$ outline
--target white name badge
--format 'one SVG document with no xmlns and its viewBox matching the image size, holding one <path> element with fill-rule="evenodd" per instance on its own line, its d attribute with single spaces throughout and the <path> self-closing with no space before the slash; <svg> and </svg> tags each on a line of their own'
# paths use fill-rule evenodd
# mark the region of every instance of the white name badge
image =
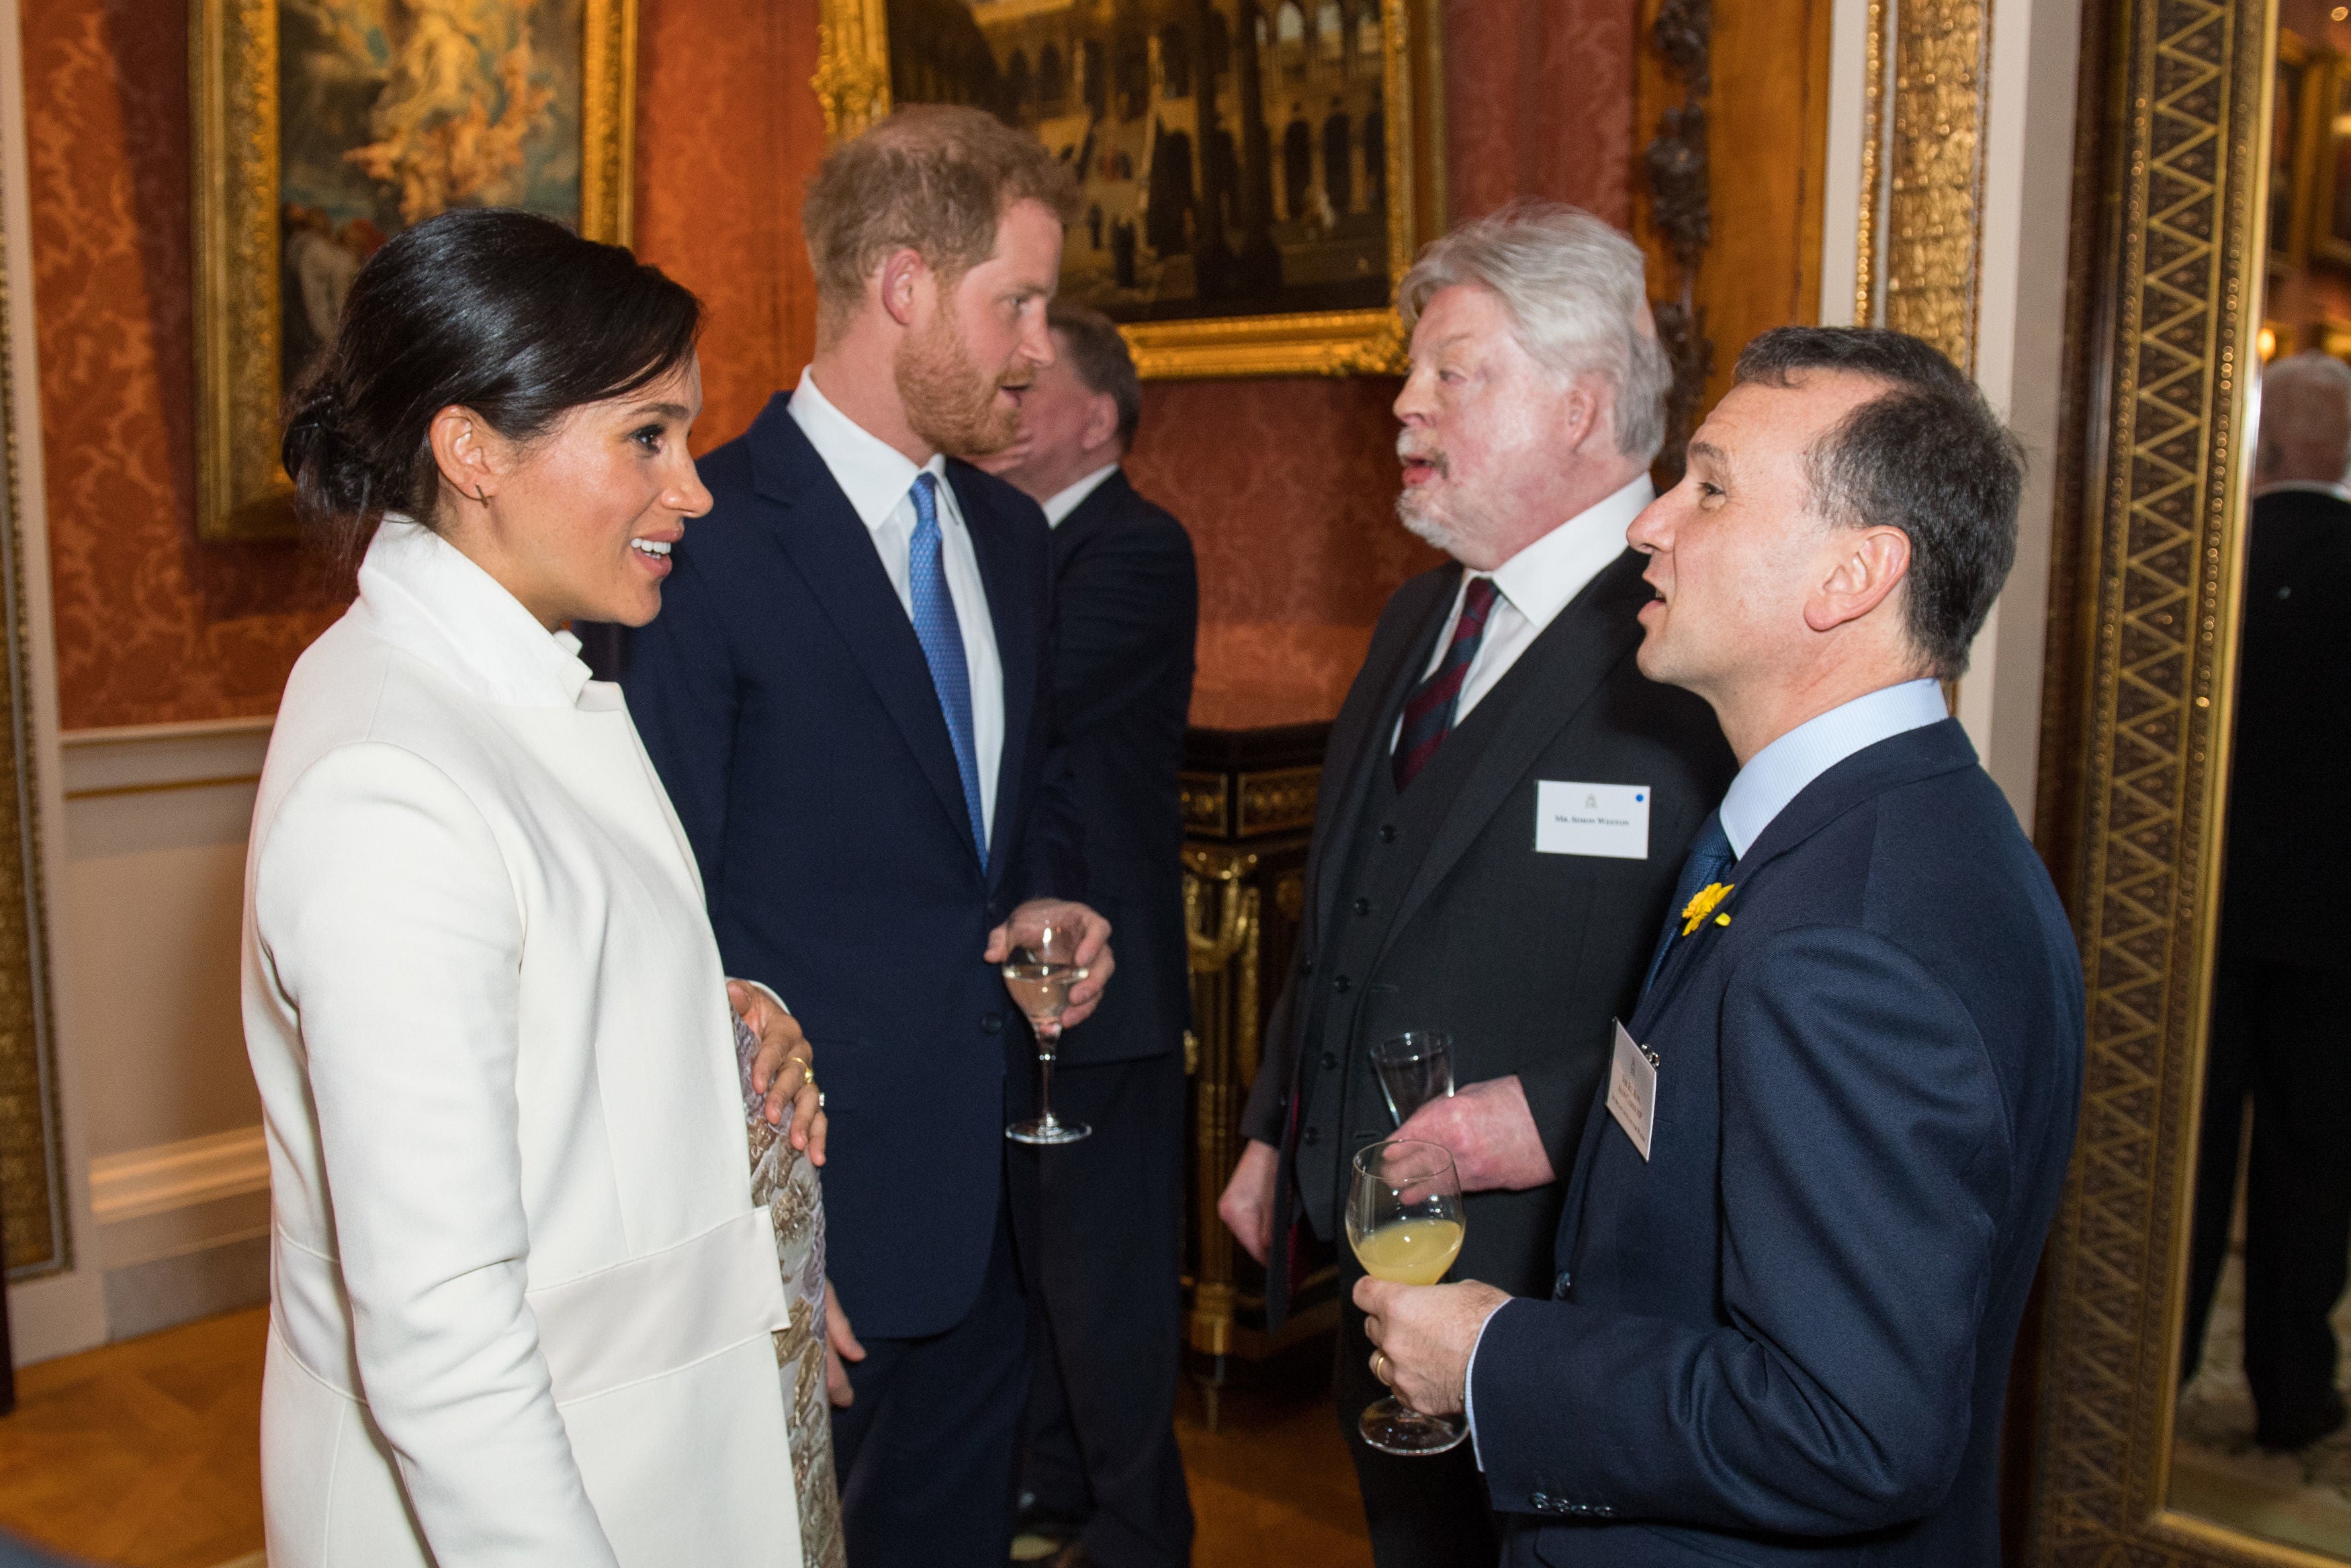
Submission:
<svg viewBox="0 0 2351 1568">
<path fill-rule="evenodd" d="M 1606 1106 L 1612 1116 L 1646 1162 L 1650 1158 L 1656 1106 L 1657 1069 L 1619 1021 L 1614 1025 L 1614 1044 Z"/>
<path fill-rule="evenodd" d="M 1635 859 L 1647 859 L 1651 792 L 1647 785 L 1573 783 L 1544 780 L 1538 784 L 1535 848 L 1540 853 Z"/>
</svg>

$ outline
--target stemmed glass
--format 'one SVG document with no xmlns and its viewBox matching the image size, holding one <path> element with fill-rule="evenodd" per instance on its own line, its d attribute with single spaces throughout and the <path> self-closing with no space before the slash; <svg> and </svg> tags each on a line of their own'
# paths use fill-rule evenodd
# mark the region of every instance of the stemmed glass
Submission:
<svg viewBox="0 0 2351 1568">
<path fill-rule="evenodd" d="M 1455 1091 L 1448 1034 L 1426 1030 L 1412 1030 L 1383 1040 L 1373 1047 L 1371 1056 L 1384 1094 L 1396 1126 L 1400 1127 L 1421 1106 L 1437 1097 L 1450 1096 Z"/>
<path fill-rule="evenodd" d="M 1092 1130 L 1085 1123 L 1063 1121 L 1054 1116 L 1050 1104 L 1052 1071 L 1071 987 L 1086 977 L 1087 970 L 1075 962 L 1081 936 L 1076 928 L 1048 925 L 1013 948 L 1000 968 L 1008 991 L 1029 1022 L 1036 1039 L 1040 1074 L 1040 1116 L 1030 1120 L 1014 1122 L 1006 1127 L 1006 1137 L 1029 1145 L 1061 1145 L 1088 1137 Z"/>
<path fill-rule="evenodd" d="M 1345 1217 L 1347 1238 L 1365 1272 L 1374 1278 L 1417 1286 L 1440 1282 L 1459 1252 L 1464 1239 L 1466 1218 L 1458 1179 L 1450 1151 L 1437 1143 L 1397 1139 L 1372 1145 L 1355 1155 Z M 1458 1445 L 1468 1434 L 1467 1419 L 1422 1414 L 1390 1395 L 1369 1405 L 1360 1417 L 1359 1430 L 1366 1442 L 1380 1452 L 1406 1457 L 1442 1453 Z"/>
</svg>

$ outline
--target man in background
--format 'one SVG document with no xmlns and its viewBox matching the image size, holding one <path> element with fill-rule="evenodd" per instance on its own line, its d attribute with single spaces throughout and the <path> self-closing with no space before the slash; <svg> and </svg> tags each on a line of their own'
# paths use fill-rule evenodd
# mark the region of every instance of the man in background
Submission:
<svg viewBox="0 0 2351 1568">
<path fill-rule="evenodd" d="M 1375 1373 L 1417 1410 L 1464 1411 L 1495 1506 L 1511 1515 L 1509 1568 L 1708 1568 L 1728 1561 L 1948 1568 L 1999 1563 L 2000 1436 L 2013 1342 L 2063 1184 L 2080 1107 L 2085 1015 L 2081 967 L 2067 916 L 2030 841 L 1944 702 L 2013 560 L 2022 468 L 2017 447 L 1970 380 L 1928 343 L 1886 328 L 1784 327 L 1761 335 L 1740 354 L 1733 387 L 1690 441 L 1687 477 L 1644 512 L 1628 536 L 1649 558 L 1640 668 L 1707 699 L 1742 768 L 1691 846 L 1645 995 L 1617 1033 L 1608 1087 L 1585 1123 L 1547 1287 L 1518 1301 L 1478 1281 L 1421 1288 L 1365 1280 L 1355 1295 L 1373 1321 Z"/>
<path fill-rule="evenodd" d="M 1642 253 L 1623 234 L 1573 207 L 1531 203 L 1466 225 L 1430 246 L 1401 283 L 1398 305 L 1412 333 L 1412 371 L 1396 402 L 1404 524 L 1455 558 L 1395 592 L 1332 731 L 1318 805 L 1297 954 L 1240 1128 L 1250 1140 L 1218 1207 L 1238 1241 L 1268 1266 L 1268 1316 L 1280 1324 L 1302 1225 L 1338 1239 L 1354 1154 L 1399 1135 L 1448 1146 L 1468 1199 L 1458 1272 L 1547 1295 L 1564 1176 L 1610 1054 L 1612 1018 L 1629 1015 L 1685 848 L 1731 776 L 1732 759 L 1702 701 L 1647 680 L 1635 663 L 1647 590 L 1625 530 L 1654 494 L 1646 470 L 1661 441 L 1669 371 L 1647 314 Z M 1373 1380 L 1362 1313 L 1343 1309 L 1333 1386 L 1380 1568 L 1492 1567 L 1499 1536 L 1470 1449 L 1399 1458 L 1371 1449 L 1356 1428 L 1361 1410 L 1385 1392 Z M 1429 1101 L 1397 1129 L 1373 1071 L 1371 1047 L 1408 1029 L 1447 1033 L 1458 1096 Z M 1355 1258 L 1341 1247 L 1342 1282 L 1361 1277 Z"/>
<path fill-rule="evenodd" d="M 1178 1568 L 1188 1562 L 1194 1522 L 1173 1426 L 1180 1360 L 1180 1240 L 1186 1079 L 1183 1038 L 1189 1021 L 1188 957 L 1182 901 L 1177 784 L 1194 671 L 1198 597 L 1191 541 L 1176 518 L 1137 493 L 1120 467 L 1140 422 L 1141 393 L 1134 368 L 1115 325 L 1093 311 L 1055 304 L 1048 316 L 1056 355 L 1020 395 L 1019 432 L 1011 445 L 979 464 L 1037 499 L 1053 533 L 1057 632 L 1052 674 L 1059 735 L 1084 825 L 1085 901 L 1117 929 L 1120 981 L 1087 1023 L 1064 1034 L 1053 1083 L 1056 1114 L 1091 1125 L 1092 1137 L 1071 1145 L 1015 1153 L 1015 1179 L 1038 1184 L 1036 1241 L 1021 1237 L 1041 1322 L 1029 1415 L 1023 1532 L 1050 1544 L 1055 1568 Z"/>
<path fill-rule="evenodd" d="M 1009 1549 L 1017 1456 L 1029 1380 L 1028 1306 L 1015 1257 L 1005 1122 L 1029 1078 L 1024 1031 L 998 970 L 1012 930 L 1052 920 L 1079 928 L 1090 978 L 1071 991 L 1070 1024 L 1083 1023 L 1112 968 L 1106 921 L 1081 904 L 1075 812 L 1052 758 L 1051 542 L 1035 503 L 949 453 L 990 452 L 1013 439 L 1019 394 L 1054 358 L 1044 317 L 1076 200 L 1069 171 L 1036 143 L 976 109 L 917 105 L 834 150 L 812 183 L 802 213 L 819 291 L 818 353 L 793 393 L 774 398 L 746 433 L 700 461 L 715 505 L 676 545 L 660 618 L 635 635 L 623 680 L 630 708 L 693 846 L 728 971 L 768 984 L 820 1044 L 836 1147 L 824 1173 L 834 1351 L 848 1363 L 832 1424 L 848 1558 L 862 1568 L 1000 1568 Z"/>
<path fill-rule="evenodd" d="M 2182 1378 L 2195 1376 L 2231 1231 L 2246 1102 L 2252 1105 L 2243 1290 L 2243 1366 L 2255 1405 L 2257 1443 L 2276 1451 L 2301 1449 L 2343 1427 L 2347 1412 L 2336 1386 L 2339 1348 L 2329 1320 L 2345 1290 L 2351 1238 L 2351 1043 L 2340 1002 L 2351 971 L 2351 950 L 2318 911 L 2332 908 L 2351 849 L 2351 731 L 2341 716 L 2351 678 L 2351 366 L 2323 353 L 2304 353 L 2273 362 L 2263 375 L 2242 615 L 2220 929 L 2205 1082 Z"/>
</svg>

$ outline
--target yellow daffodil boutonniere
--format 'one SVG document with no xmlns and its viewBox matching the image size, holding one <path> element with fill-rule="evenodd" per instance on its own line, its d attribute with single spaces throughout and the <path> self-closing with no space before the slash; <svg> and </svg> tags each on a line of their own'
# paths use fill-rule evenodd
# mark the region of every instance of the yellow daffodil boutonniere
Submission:
<svg viewBox="0 0 2351 1568">
<path fill-rule="evenodd" d="M 1682 911 L 1683 923 L 1680 933 L 1685 937 L 1692 936 L 1712 915 L 1717 925 L 1727 926 L 1732 922 L 1727 914 L 1714 914 L 1717 909 L 1733 891 L 1734 885 L 1716 883 L 1708 886 L 1692 898 Z"/>
</svg>

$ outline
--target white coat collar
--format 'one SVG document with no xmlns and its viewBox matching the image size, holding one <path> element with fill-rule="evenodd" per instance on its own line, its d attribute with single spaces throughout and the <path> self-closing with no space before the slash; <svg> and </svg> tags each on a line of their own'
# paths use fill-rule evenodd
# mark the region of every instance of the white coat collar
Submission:
<svg viewBox="0 0 2351 1568">
<path fill-rule="evenodd" d="M 550 633 L 497 581 L 439 535 L 401 514 L 385 514 L 359 572 L 360 599 L 374 618 L 379 634 L 493 704 L 524 707 L 576 708 L 592 676 L 578 655 L 580 641 L 568 630 Z"/>
</svg>

